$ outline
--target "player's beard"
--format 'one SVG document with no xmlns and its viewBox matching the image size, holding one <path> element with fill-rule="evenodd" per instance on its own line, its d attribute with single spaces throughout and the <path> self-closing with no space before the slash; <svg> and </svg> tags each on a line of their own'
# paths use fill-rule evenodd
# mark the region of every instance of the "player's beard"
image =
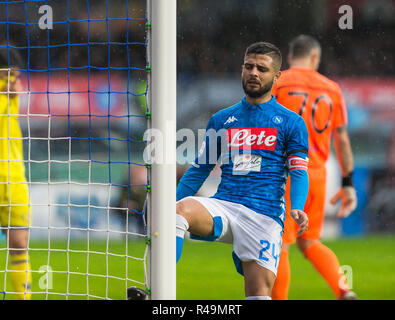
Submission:
<svg viewBox="0 0 395 320">
<path fill-rule="evenodd" d="M 242 82 L 243 88 L 244 91 L 246 95 L 252 98 L 259 98 L 266 94 L 268 92 L 272 90 L 273 83 L 274 81 L 274 77 L 273 79 L 265 84 L 260 88 L 256 90 L 250 90 L 247 88 L 247 84 L 248 80 Z"/>
</svg>

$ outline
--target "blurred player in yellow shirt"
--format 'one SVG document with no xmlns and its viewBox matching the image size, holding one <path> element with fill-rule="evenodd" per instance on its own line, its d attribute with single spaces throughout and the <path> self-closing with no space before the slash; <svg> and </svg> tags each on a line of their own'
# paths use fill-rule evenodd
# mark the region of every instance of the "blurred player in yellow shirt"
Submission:
<svg viewBox="0 0 395 320">
<path fill-rule="evenodd" d="M 25 175 L 25 168 L 23 156 L 23 144 L 22 135 L 18 120 L 19 108 L 19 97 L 17 92 L 21 92 L 21 86 L 19 78 L 19 72 L 13 69 L 20 69 L 22 65 L 22 61 L 19 53 L 11 48 L 1 48 L 0 51 L 0 224 L 2 232 L 6 235 L 8 248 L 10 254 L 9 265 L 6 270 L 10 275 L 13 287 L 17 299 L 31 299 L 31 271 L 27 248 L 28 237 L 30 221 L 30 215 L 28 187 Z"/>
</svg>

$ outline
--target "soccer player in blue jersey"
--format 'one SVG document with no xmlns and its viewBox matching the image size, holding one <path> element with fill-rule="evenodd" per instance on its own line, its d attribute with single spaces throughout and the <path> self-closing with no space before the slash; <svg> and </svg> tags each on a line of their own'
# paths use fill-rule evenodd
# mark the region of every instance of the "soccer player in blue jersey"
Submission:
<svg viewBox="0 0 395 320">
<path fill-rule="evenodd" d="M 271 94 L 272 86 L 279 79 L 282 58 L 278 47 L 266 42 L 257 42 L 247 48 L 242 67 L 242 83 L 245 95 L 239 103 L 215 113 L 208 122 L 205 139 L 196 159 L 181 179 L 177 188 L 177 261 L 180 259 L 185 232 L 189 230 L 192 238 L 211 241 L 219 241 L 233 244 L 233 258 L 237 271 L 244 276 L 246 300 L 270 300 L 272 287 L 275 281 L 281 248 L 281 240 L 285 216 L 285 185 L 289 174 L 291 178 L 291 216 L 300 227 L 299 235 L 308 229 L 308 217 L 303 211 L 308 191 L 308 133 L 303 119 L 297 114 L 280 105 Z M 215 195 L 210 198 L 194 196 L 218 161 L 221 161 L 221 182 Z"/>
</svg>

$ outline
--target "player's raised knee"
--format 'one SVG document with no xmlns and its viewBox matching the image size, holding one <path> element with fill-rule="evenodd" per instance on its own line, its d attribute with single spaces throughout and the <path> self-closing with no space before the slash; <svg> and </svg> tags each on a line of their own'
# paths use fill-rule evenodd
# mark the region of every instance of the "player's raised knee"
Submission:
<svg viewBox="0 0 395 320">
<path fill-rule="evenodd" d="M 186 218 L 191 216 L 192 215 L 196 214 L 196 213 L 202 205 L 197 201 L 191 198 L 187 197 L 177 202 L 176 207 L 176 213 Z"/>
<path fill-rule="evenodd" d="M 185 217 L 185 216 L 189 214 L 191 210 L 190 211 L 190 206 L 188 206 L 188 200 L 186 199 L 185 199 L 178 201 L 176 204 L 176 213 L 180 215 Z"/>
<path fill-rule="evenodd" d="M 192 198 L 188 197 L 177 202 L 176 207 L 176 213 L 184 217 L 187 221 L 189 225 L 189 231 L 196 235 L 203 236 L 207 236 L 213 234 L 213 219 L 211 215 L 207 209 L 198 201 Z"/>
</svg>

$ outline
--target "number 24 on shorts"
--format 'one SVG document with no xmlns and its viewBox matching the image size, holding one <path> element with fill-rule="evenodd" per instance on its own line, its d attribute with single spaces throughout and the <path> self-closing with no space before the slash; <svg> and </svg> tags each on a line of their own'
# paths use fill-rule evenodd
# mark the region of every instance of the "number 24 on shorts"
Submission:
<svg viewBox="0 0 395 320">
<path fill-rule="evenodd" d="M 269 261 L 269 258 L 264 256 L 264 252 L 271 249 L 271 254 L 272 256 L 275 260 L 275 267 L 277 267 L 278 261 L 279 255 L 280 257 L 280 251 L 276 256 L 276 247 L 275 243 L 272 243 L 272 245 L 269 241 L 265 240 L 260 240 L 260 244 L 264 246 L 263 247 L 259 252 L 259 259 L 265 261 Z M 281 250 L 281 246 L 280 244 L 279 251 Z"/>
</svg>

